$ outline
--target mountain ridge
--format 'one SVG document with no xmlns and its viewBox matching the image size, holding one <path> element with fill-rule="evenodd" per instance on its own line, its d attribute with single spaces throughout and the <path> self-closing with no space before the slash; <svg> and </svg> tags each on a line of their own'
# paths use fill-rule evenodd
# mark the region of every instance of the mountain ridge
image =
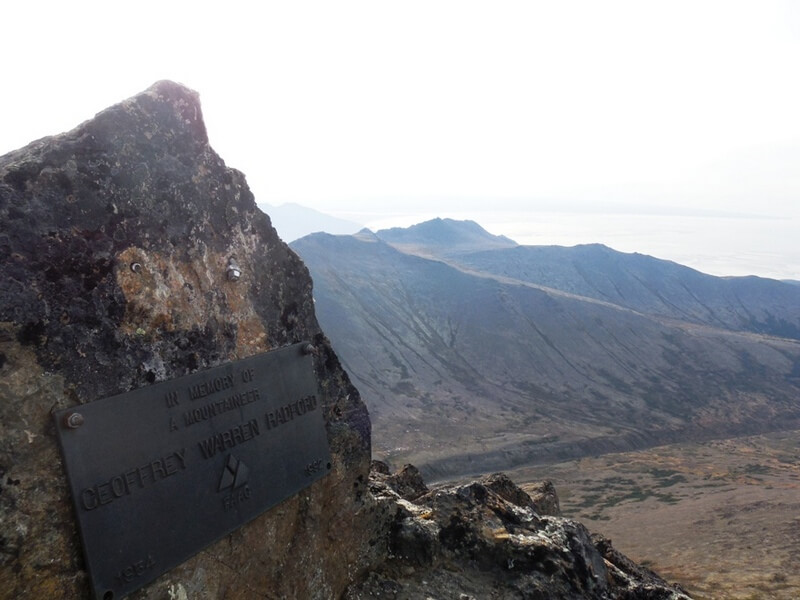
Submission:
<svg viewBox="0 0 800 600">
<path fill-rule="evenodd" d="M 436 234 L 421 224 L 416 229 L 417 244 L 426 250 L 425 256 L 448 259 L 461 266 L 587 297 L 607 301 L 645 313 L 740 330 L 800 339 L 800 294 L 795 286 L 782 281 L 754 276 L 718 277 L 706 274 L 675 262 L 656 258 L 640 253 L 622 253 L 602 244 L 582 244 L 571 247 L 555 246 L 523 246 L 466 249 L 462 242 L 457 252 L 436 250 L 441 247 L 429 239 L 421 238 L 420 233 Z M 766 306 L 764 296 L 769 296 L 773 304 L 778 303 L 773 310 L 762 309 L 755 313 L 748 311 L 747 305 Z M 406 245 L 398 249 L 413 253 L 413 247 Z M 449 229 L 455 229 L 459 222 L 451 221 Z M 781 314 L 791 314 L 793 319 L 781 318 Z M 468 226 L 471 233 L 475 224 L 471 221 Z M 485 236 L 492 236 L 484 230 Z"/>
<path fill-rule="evenodd" d="M 795 400 L 800 387 L 800 343 L 768 332 L 740 330 L 648 312 L 618 304 L 475 268 L 463 244 L 457 255 L 445 252 L 434 258 L 404 251 L 380 239 L 380 231 L 368 243 L 351 236 L 309 236 L 292 244 L 312 272 L 318 316 L 373 415 L 379 457 L 415 463 L 432 478 L 612 450 L 630 449 L 679 440 L 741 434 L 797 423 L 800 413 Z M 485 251 L 502 254 L 526 247 Z"/>
<path fill-rule="evenodd" d="M 459 262 L 476 269 L 504 275 L 512 278 L 570 291 L 580 295 L 604 300 L 650 314 L 733 329 L 800 339 L 800 290 L 781 281 L 751 276 L 722 278 L 705 274 L 685 266 L 640 254 L 624 254 L 603 246 L 578 246 L 568 249 L 526 246 L 514 248 L 513 257 L 507 251 L 481 252 L 458 256 Z"/>
</svg>

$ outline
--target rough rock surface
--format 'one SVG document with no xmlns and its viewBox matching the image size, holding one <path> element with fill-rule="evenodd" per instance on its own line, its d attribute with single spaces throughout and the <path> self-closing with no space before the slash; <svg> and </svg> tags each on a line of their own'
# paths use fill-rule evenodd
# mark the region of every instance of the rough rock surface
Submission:
<svg viewBox="0 0 800 600">
<path fill-rule="evenodd" d="M 159 82 L 144 92 L 106 110 L 68 133 L 42 139 L 0 158 L 0 598 L 88 598 L 88 586 L 68 489 L 50 416 L 52 410 L 85 403 L 299 341 L 311 340 L 319 350 L 315 361 L 333 461 L 332 473 L 131 596 L 137 598 L 335 598 L 384 551 L 372 541 L 375 519 L 365 517 L 379 508 L 366 493 L 370 454 L 370 424 L 366 410 L 321 331 L 314 315 L 309 273 L 298 257 L 278 238 L 267 216 L 258 210 L 242 174 L 226 166 L 209 145 L 197 94 L 172 82 Z M 233 256 L 243 271 L 240 281 L 228 281 L 225 269 Z"/>
<path fill-rule="evenodd" d="M 408 500 L 413 501 L 422 496 L 430 491 L 425 483 L 421 474 L 417 468 L 413 465 L 408 464 L 403 466 L 398 472 L 392 474 L 388 465 L 381 461 L 373 460 L 372 465 L 372 471 L 379 475 L 385 475 L 385 481 L 400 497 Z"/>
<path fill-rule="evenodd" d="M 534 500 L 503 474 L 495 474 L 467 484 L 440 486 L 412 502 L 402 495 L 408 487 L 385 469 L 373 469 L 369 485 L 372 494 L 395 515 L 388 539 L 389 559 L 348 590 L 346 600 L 386 599 L 403 600 L 420 599 L 503 599 L 560 600 L 572 599 L 623 600 L 687 600 L 688 596 L 678 587 L 670 585 L 650 571 L 632 562 L 613 548 L 609 539 L 592 536 L 579 522 L 537 512 Z M 544 483 L 550 509 L 559 504 L 551 485 Z"/>
</svg>

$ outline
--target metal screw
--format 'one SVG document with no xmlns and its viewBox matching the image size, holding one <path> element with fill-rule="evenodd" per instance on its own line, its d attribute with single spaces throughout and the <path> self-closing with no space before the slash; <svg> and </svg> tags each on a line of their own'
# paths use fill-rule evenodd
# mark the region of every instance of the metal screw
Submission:
<svg viewBox="0 0 800 600">
<path fill-rule="evenodd" d="M 135 263 L 131 263 L 130 268 L 132 272 L 137 273 L 141 272 L 142 268 L 141 264 L 137 262 L 133 262 Z"/>
<path fill-rule="evenodd" d="M 67 415 L 65 419 L 65 423 L 67 427 L 72 429 L 76 429 L 83 425 L 84 421 L 84 417 L 80 413 L 72 412 Z"/>
<path fill-rule="evenodd" d="M 304 345 L 302 349 L 304 355 L 312 354 L 317 354 L 317 350 L 316 347 L 309 343 L 305 345 Z"/>
<path fill-rule="evenodd" d="M 228 263 L 227 270 L 227 276 L 228 280 L 233 281 L 237 281 L 241 276 L 241 270 L 234 258 L 230 258 Z"/>
</svg>

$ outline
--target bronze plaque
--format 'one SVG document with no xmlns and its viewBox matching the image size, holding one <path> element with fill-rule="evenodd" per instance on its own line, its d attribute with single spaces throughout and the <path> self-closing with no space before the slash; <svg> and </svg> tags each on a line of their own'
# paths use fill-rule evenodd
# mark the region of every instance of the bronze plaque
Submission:
<svg viewBox="0 0 800 600">
<path fill-rule="evenodd" d="M 55 413 L 56 426 L 83 544 L 84 554 L 96 600 L 117 600 L 135 590 L 328 473 L 331 467 L 328 440 L 311 356 L 304 354 L 309 344 L 301 343 Z"/>
</svg>

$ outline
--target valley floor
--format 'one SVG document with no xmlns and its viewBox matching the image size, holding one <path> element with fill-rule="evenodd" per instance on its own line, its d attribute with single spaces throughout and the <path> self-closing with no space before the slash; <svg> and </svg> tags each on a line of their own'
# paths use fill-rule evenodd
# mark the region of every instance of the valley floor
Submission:
<svg viewBox="0 0 800 600">
<path fill-rule="evenodd" d="M 508 474 L 525 489 L 525 483 L 550 479 L 558 490 L 564 515 L 581 521 L 591 530 L 611 538 L 616 548 L 636 561 L 651 567 L 666 579 L 681 583 L 697 600 L 786 600 L 800 598 L 800 430 L 726 440 L 666 446 L 647 450 L 516 469 Z"/>
</svg>

